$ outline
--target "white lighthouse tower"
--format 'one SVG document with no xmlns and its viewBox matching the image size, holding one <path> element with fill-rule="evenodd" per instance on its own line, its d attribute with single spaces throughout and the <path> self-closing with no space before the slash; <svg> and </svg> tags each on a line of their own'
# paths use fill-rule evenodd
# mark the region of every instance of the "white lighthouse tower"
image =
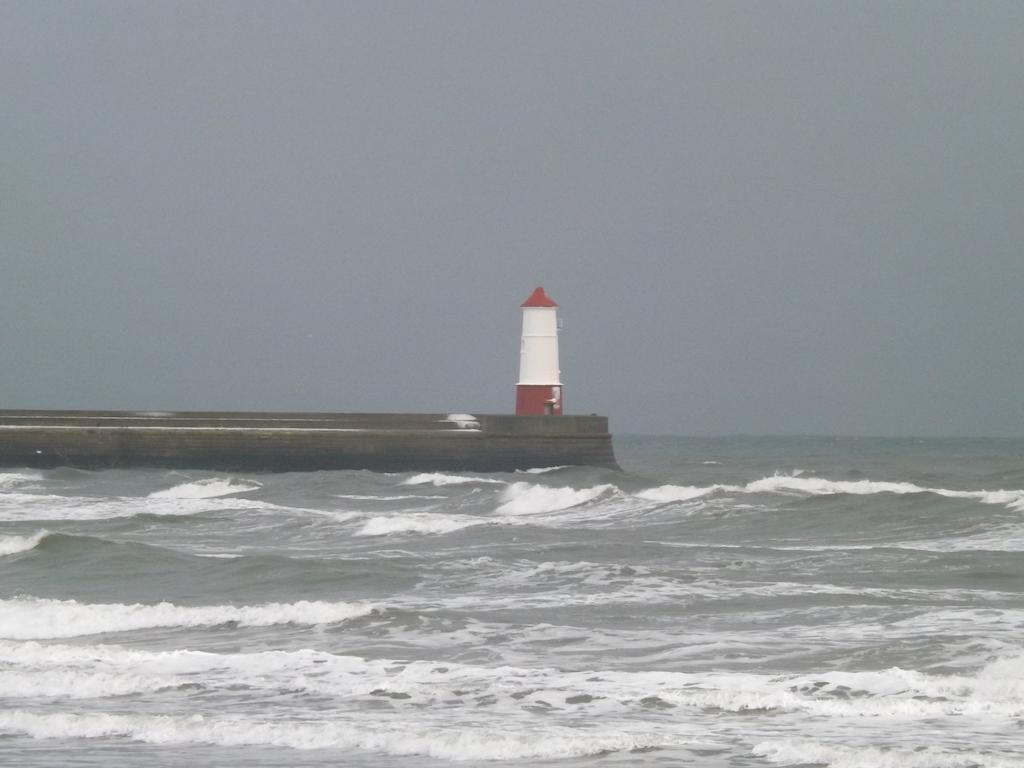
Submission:
<svg viewBox="0 0 1024 768">
<path fill-rule="evenodd" d="M 538 287 L 522 305 L 523 317 L 519 381 L 516 390 L 516 415 L 561 415 L 563 411 L 562 384 L 560 378 L 558 343 L 557 305 L 542 287 Z"/>
</svg>

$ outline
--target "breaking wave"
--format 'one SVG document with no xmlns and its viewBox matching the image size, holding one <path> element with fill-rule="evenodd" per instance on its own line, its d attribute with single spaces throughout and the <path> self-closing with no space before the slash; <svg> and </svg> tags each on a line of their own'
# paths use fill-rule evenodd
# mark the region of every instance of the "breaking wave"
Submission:
<svg viewBox="0 0 1024 768">
<path fill-rule="evenodd" d="M 976 500 L 983 504 L 1003 505 L 1011 509 L 1024 511 L 1024 490 L 966 491 L 924 487 L 909 482 L 890 482 L 866 480 L 850 481 L 838 481 L 799 474 L 777 474 L 759 479 L 743 485 L 686 486 L 664 485 L 641 491 L 635 495 L 641 498 L 660 502 L 683 501 L 713 494 L 717 492 L 732 493 L 805 494 L 809 496 L 841 495 L 908 494 L 932 494 L 948 498 Z"/>
<path fill-rule="evenodd" d="M 982 533 L 965 536 L 957 536 L 944 539 L 925 539 L 914 541 L 899 542 L 893 545 L 898 548 L 934 552 L 1024 552 L 1024 525 L 1010 525 L 1001 527 Z"/>
<path fill-rule="evenodd" d="M 254 481 L 229 478 L 209 478 L 180 484 L 168 489 L 152 492 L 147 497 L 153 499 L 201 499 L 214 498 L 257 490 L 262 486 Z"/>
<path fill-rule="evenodd" d="M 378 502 L 389 501 L 420 500 L 442 500 L 449 497 L 441 495 L 413 494 L 395 495 L 377 495 L 355 494 L 334 494 L 335 498 L 360 501 L 374 501 Z"/>
<path fill-rule="evenodd" d="M 0 637 L 18 639 L 64 638 L 87 635 L 130 631 L 159 627 L 207 627 L 233 623 L 244 626 L 265 626 L 290 623 L 304 625 L 331 624 L 366 615 L 374 610 L 372 606 L 357 603 L 310 601 L 245 606 L 225 605 L 199 606 L 181 606 L 166 602 L 155 604 L 124 604 L 80 603 L 74 600 L 63 600 L 23 597 L 0 601 Z"/>
<path fill-rule="evenodd" d="M 636 496 L 642 499 L 658 502 L 667 502 L 686 501 L 707 496 L 719 491 L 730 490 L 729 486 L 716 485 L 704 487 L 689 486 L 665 485 L 638 492 Z"/>
<path fill-rule="evenodd" d="M 445 534 L 473 526 L 487 524 L 488 520 L 462 515 L 450 515 L 427 513 L 408 513 L 386 516 L 371 517 L 354 535 L 358 536 L 377 536 L 406 533 L 433 534 Z"/>
<path fill-rule="evenodd" d="M 318 511 L 287 507 L 257 500 L 231 498 L 230 492 L 223 497 L 213 496 L 143 496 L 95 497 L 16 493 L 0 494 L 0 521 L 80 521 L 135 517 L 142 515 L 166 517 L 182 517 L 212 512 L 254 509 L 292 513 Z"/>
<path fill-rule="evenodd" d="M 786 675 L 748 673 L 597 670 L 565 671 L 549 667 L 486 666 L 445 661 L 373 659 L 309 650 L 219 654 L 187 650 L 153 652 L 106 645 L 84 646 L 0 642 L 5 668 L 0 674 L 6 695 L 22 698 L 54 697 L 102 698 L 202 682 L 207 690 L 248 688 L 264 691 L 295 691 L 344 698 L 384 695 L 417 711 L 439 702 L 477 707 L 481 700 L 515 713 L 552 703 L 597 714 L 621 715 L 650 706 L 653 696 L 661 709 L 794 712 L 833 718 L 931 718 L 973 716 L 1012 721 L 1024 715 L 1024 652 L 998 659 L 969 674 L 934 674 L 894 667 L 875 671 L 847 672 L 834 670 Z M 32 689 L 31 674 L 37 674 L 39 687 Z"/>
<path fill-rule="evenodd" d="M 517 482 L 512 484 L 502 492 L 500 499 L 501 503 L 497 510 L 498 513 L 512 515 L 528 515 L 559 511 L 587 503 L 615 489 L 611 484 L 603 484 L 580 490 L 569 487 L 552 487 L 532 484 L 524 482 Z"/>
<path fill-rule="evenodd" d="M 887 493 L 894 494 L 931 494 L 949 498 L 976 500 L 985 504 L 1000 504 L 1012 509 L 1024 511 L 1024 490 L 966 491 L 924 487 L 905 482 L 881 482 L 868 480 L 852 481 L 837 481 L 821 478 L 779 474 L 759 480 L 747 485 L 744 490 L 754 493 L 764 492 L 775 493 L 794 492 L 812 495 L 835 495 L 839 494 L 866 495 Z"/>
<path fill-rule="evenodd" d="M 34 549 L 50 532 L 46 530 L 41 530 L 30 536 L 0 536 L 0 556 L 5 556 Z"/>
<path fill-rule="evenodd" d="M 1024 759 L 1008 754 L 998 755 L 988 754 L 969 749 L 946 749 L 930 746 L 913 749 L 896 749 L 871 746 L 850 746 L 843 744 L 832 744 L 802 739 L 777 739 L 763 741 L 753 747 L 752 753 L 777 765 L 823 765 L 832 768 L 1024 768 Z"/>
<path fill-rule="evenodd" d="M 29 473 L 0 473 L 0 492 L 5 490 L 29 483 L 37 482 L 41 479 L 41 475 Z"/>
<path fill-rule="evenodd" d="M 505 484 L 504 481 L 491 478 L 463 476 L 459 475 L 452 475 L 441 473 L 420 473 L 403 481 L 402 485 L 421 485 L 430 484 L 437 487 L 453 485 L 475 484 Z"/>
<path fill-rule="evenodd" d="M 684 744 L 693 741 L 668 730 L 631 733 L 610 728 L 521 725 L 517 727 L 461 727 L 444 724 L 415 724 L 387 725 L 379 721 L 294 721 L 266 722 L 241 718 L 194 716 L 91 714 L 45 714 L 16 710 L 0 713 L 0 733 L 25 735 L 37 739 L 103 738 L 122 737 L 154 744 L 268 745 L 298 749 L 356 749 L 395 755 L 420 755 L 455 761 L 475 760 L 548 759 Z"/>
</svg>

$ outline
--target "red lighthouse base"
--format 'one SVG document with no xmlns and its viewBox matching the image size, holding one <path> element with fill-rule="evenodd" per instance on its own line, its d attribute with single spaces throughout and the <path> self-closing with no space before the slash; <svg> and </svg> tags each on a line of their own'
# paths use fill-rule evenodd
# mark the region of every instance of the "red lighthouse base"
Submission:
<svg viewBox="0 0 1024 768">
<path fill-rule="evenodd" d="M 521 384 L 516 387 L 516 415 L 563 415 L 562 391 L 561 385 L 527 385 Z"/>
</svg>

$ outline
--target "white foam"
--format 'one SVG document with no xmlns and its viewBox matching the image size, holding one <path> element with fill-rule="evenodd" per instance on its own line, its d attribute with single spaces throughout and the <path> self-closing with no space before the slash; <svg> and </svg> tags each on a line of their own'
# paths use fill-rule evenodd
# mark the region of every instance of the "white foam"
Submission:
<svg viewBox="0 0 1024 768">
<path fill-rule="evenodd" d="M 511 515 L 531 515 L 559 511 L 587 503 L 614 489 L 609 483 L 578 490 L 571 487 L 552 487 L 521 482 L 515 482 L 503 491 L 500 497 L 501 504 L 497 509 L 497 513 Z"/>
<path fill-rule="evenodd" d="M 984 600 L 996 602 L 1014 599 L 1013 593 L 943 589 L 939 590 L 836 585 L 827 583 L 743 581 L 735 579 L 702 578 L 693 580 L 681 579 L 670 574 L 661 575 L 646 568 L 603 563 L 571 562 L 493 561 L 489 558 L 474 558 L 458 564 L 449 562 L 449 568 L 456 567 L 467 575 L 459 594 L 451 594 L 446 578 L 426 582 L 420 587 L 423 594 L 427 586 L 434 587 L 432 603 L 456 610 L 540 609 L 575 606 L 671 604 L 677 606 L 763 598 L 840 596 L 892 601 L 912 600 L 916 602 Z M 932 612 L 923 615 L 928 622 L 956 623 L 961 628 L 971 622 L 971 617 L 960 613 L 948 617 Z M 1004 614 L 1000 621 L 1008 627 L 1017 616 Z M 921 626 L 907 626 L 906 634 L 920 634 Z M 902 624 L 894 624 L 890 634 Z M 862 631 L 885 631 L 873 628 Z"/>
<path fill-rule="evenodd" d="M 404 481 L 402 485 L 418 485 L 431 484 L 438 487 L 442 486 L 470 484 L 476 483 L 493 484 L 504 484 L 503 481 L 491 478 L 474 477 L 455 475 L 450 475 L 442 473 L 420 473 Z"/>
<path fill-rule="evenodd" d="M 895 548 L 935 552 L 985 551 L 996 552 L 1024 552 L 1024 525 L 1017 524 L 1002 526 L 977 534 L 939 539 L 926 539 L 898 542 L 890 545 Z"/>
<path fill-rule="evenodd" d="M 157 491 L 149 494 L 148 498 L 155 499 L 201 499 L 214 498 L 256 490 L 262 486 L 254 481 L 229 478 L 209 478 L 180 484 L 168 489 Z"/>
<path fill-rule="evenodd" d="M 30 483 L 35 483 L 42 479 L 41 475 L 33 473 L 0 473 L 0 491 Z"/>
<path fill-rule="evenodd" d="M 685 673 L 654 670 L 638 672 L 616 670 L 563 671 L 558 669 L 504 666 L 488 667 L 445 661 L 402 661 L 345 656 L 310 650 L 222 654 L 186 650 L 154 652 L 103 645 L 90 646 L 0 642 L 3 664 L 0 685 L 9 697 L 34 698 L 41 696 L 95 698 L 149 691 L 199 682 L 209 690 L 247 688 L 264 691 L 299 690 L 348 700 L 382 690 L 400 694 L 417 713 L 427 712 L 429 703 L 491 699 L 495 708 L 511 716 L 534 704 L 561 702 L 597 715 L 615 716 L 632 713 L 653 695 L 668 705 L 700 711 L 710 708 L 738 713 L 756 710 L 797 713 L 839 719 L 978 717 L 993 723 L 1012 723 L 1024 714 L 1024 653 L 996 660 L 973 674 L 940 675 L 896 668 L 862 672 L 825 671 L 819 674 L 778 675 L 717 672 Z M 31 674 L 37 675 L 40 688 L 33 690 Z M 581 693 L 580 702 L 568 701 Z"/>
<path fill-rule="evenodd" d="M 34 549 L 50 532 L 46 530 L 41 530 L 34 534 L 29 536 L 0 536 L 0 556 L 5 556 Z"/>
<path fill-rule="evenodd" d="M 893 482 L 866 480 L 850 481 L 839 481 L 804 475 L 803 470 L 796 470 L 790 474 L 777 474 L 759 479 L 742 486 L 725 485 L 695 486 L 665 485 L 641 491 L 636 494 L 638 498 L 660 502 L 684 501 L 709 495 L 717 492 L 737 493 L 804 494 L 811 496 L 838 495 L 842 494 L 855 495 L 895 494 L 899 495 L 928 493 L 949 498 L 976 500 L 985 504 L 997 504 L 1024 511 L 1024 490 L 966 491 L 925 487 L 907 482 Z"/>
<path fill-rule="evenodd" d="M 203 627 L 235 622 L 244 626 L 265 626 L 290 623 L 307 625 L 332 624 L 368 614 L 374 607 L 364 604 L 339 602 L 305 601 L 247 606 L 223 605 L 199 606 L 181 606 L 166 602 L 155 604 L 100 604 L 80 603 L 74 600 L 60 600 L 37 598 L 0 599 L 0 637 L 18 639 L 64 638 L 85 635 L 129 631 L 158 627 Z"/>
<path fill-rule="evenodd" d="M 200 557 L 216 559 L 237 559 L 243 557 L 243 554 L 227 553 L 193 553 L 197 556 Z"/>
<path fill-rule="evenodd" d="M 289 512 L 316 513 L 319 511 L 281 506 L 257 500 L 212 497 L 208 498 L 156 496 L 138 497 L 117 496 L 110 497 L 67 496 L 43 494 L 7 493 L 0 495 L 0 521 L 98 520 L 146 515 L 163 516 L 188 516 L 208 512 L 237 510 L 241 508 Z"/>
<path fill-rule="evenodd" d="M 926 746 L 914 749 L 887 749 L 874 746 L 850 746 L 843 744 L 831 744 L 800 739 L 765 740 L 752 748 L 753 754 L 778 765 L 825 765 L 831 768 L 1024 768 L 1024 759 L 1008 755 L 995 755 L 968 749 L 947 749 L 931 746 Z"/>
<path fill-rule="evenodd" d="M 1003 721 L 1012 721 L 1024 714 L 1024 701 L 1021 697 L 1020 680 L 1005 682 L 985 681 L 983 674 L 975 678 L 967 676 L 932 676 L 917 672 L 895 668 L 876 672 L 845 673 L 837 672 L 782 678 L 736 674 L 715 678 L 711 676 L 688 686 L 673 686 L 657 694 L 664 700 L 675 705 L 698 709 L 711 707 L 730 712 L 742 712 L 754 710 L 798 712 L 814 716 L 835 719 L 881 718 L 921 719 L 971 716 Z"/>
<path fill-rule="evenodd" d="M 445 534 L 476 525 L 487 524 L 487 520 L 461 515 L 449 515 L 426 513 L 408 513 L 385 516 L 371 517 L 354 535 L 359 536 L 376 536 L 405 533 L 434 534 Z"/>
<path fill-rule="evenodd" d="M 852 481 L 837 481 L 814 477 L 804 477 L 796 475 L 777 474 L 749 483 L 746 487 L 746 491 L 754 493 L 772 493 L 795 492 L 813 495 L 831 495 L 844 494 L 867 495 L 882 493 L 907 494 L 927 492 L 928 489 L 910 483 L 900 482 L 877 482 L 868 480 Z"/>
<path fill-rule="evenodd" d="M 531 760 L 586 756 L 599 753 L 694 743 L 694 738 L 679 734 L 680 728 L 632 732 L 616 729 L 613 724 L 577 728 L 523 723 L 506 723 L 503 727 L 457 726 L 440 723 L 423 725 L 411 722 L 395 724 L 355 717 L 316 721 L 288 720 L 265 722 L 236 717 L 146 715 L 84 714 L 45 714 L 17 710 L 0 712 L 0 733 L 21 734 L 38 739 L 69 739 L 122 737 L 153 744 L 271 745 L 296 749 L 364 750 L 394 755 L 421 755 L 446 760 Z"/>
<path fill-rule="evenodd" d="M 927 493 L 950 498 L 977 500 L 982 503 L 1003 505 L 1012 509 L 1024 511 L 1024 490 L 966 491 L 926 487 L 906 482 L 884 482 L 868 480 L 850 481 L 837 481 L 824 478 L 799 476 L 795 474 L 778 474 L 749 483 L 744 489 L 752 493 L 804 493 L 810 495 L 869 495 L 885 493 L 898 494 L 910 494 Z"/>
<path fill-rule="evenodd" d="M 523 470 L 516 470 L 517 473 L 536 474 L 543 474 L 567 468 L 569 465 L 554 465 L 556 466 L 530 468 Z"/>
<path fill-rule="evenodd" d="M 700 487 L 694 486 L 664 485 L 635 493 L 638 498 L 659 502 L 668 502 L 685 501 L 703 497 L 721 491 L 728 491 L 735 492 L 743 489 L 731 486 L 716 485 Z"/>
<path fill-rule="evenodd" d="M 334 494 L 336 498 L 351 500 L 384 501 L 417 500 L 442 500 L 447 498 L 446 496 L 438 495 L 414 494 L 396 495 Z"/>
<path fill-rule="evenodd" d="M 33 669 L 26 671 L 0 670 L 0 689 L 4 698 L 35 699 L 39 698 L 82 699 L 102 698 L 152 692 L 177 687 L 185 681 L 169 676 L 163 676 L 133 672 L 129 674 L 74 670 L 45 670 Z"/>
</svg>

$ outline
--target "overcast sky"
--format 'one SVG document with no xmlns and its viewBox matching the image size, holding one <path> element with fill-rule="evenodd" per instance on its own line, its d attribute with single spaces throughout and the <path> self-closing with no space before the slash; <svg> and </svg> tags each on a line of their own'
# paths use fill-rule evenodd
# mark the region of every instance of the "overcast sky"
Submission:
<svg viewBox="0 0 1024 768">
<path fill-rule="evenodd" d="M 1024 435 L 1024 3 L 1016 2 L 621 2 L 0 2 L 0 407 L 509 412 L 515 404 L 521 303 L 540 282 L 562 307 L 562 373 L 568 412 L 608 414 L 617 432 L 708 434 Z"/>
</svg>

